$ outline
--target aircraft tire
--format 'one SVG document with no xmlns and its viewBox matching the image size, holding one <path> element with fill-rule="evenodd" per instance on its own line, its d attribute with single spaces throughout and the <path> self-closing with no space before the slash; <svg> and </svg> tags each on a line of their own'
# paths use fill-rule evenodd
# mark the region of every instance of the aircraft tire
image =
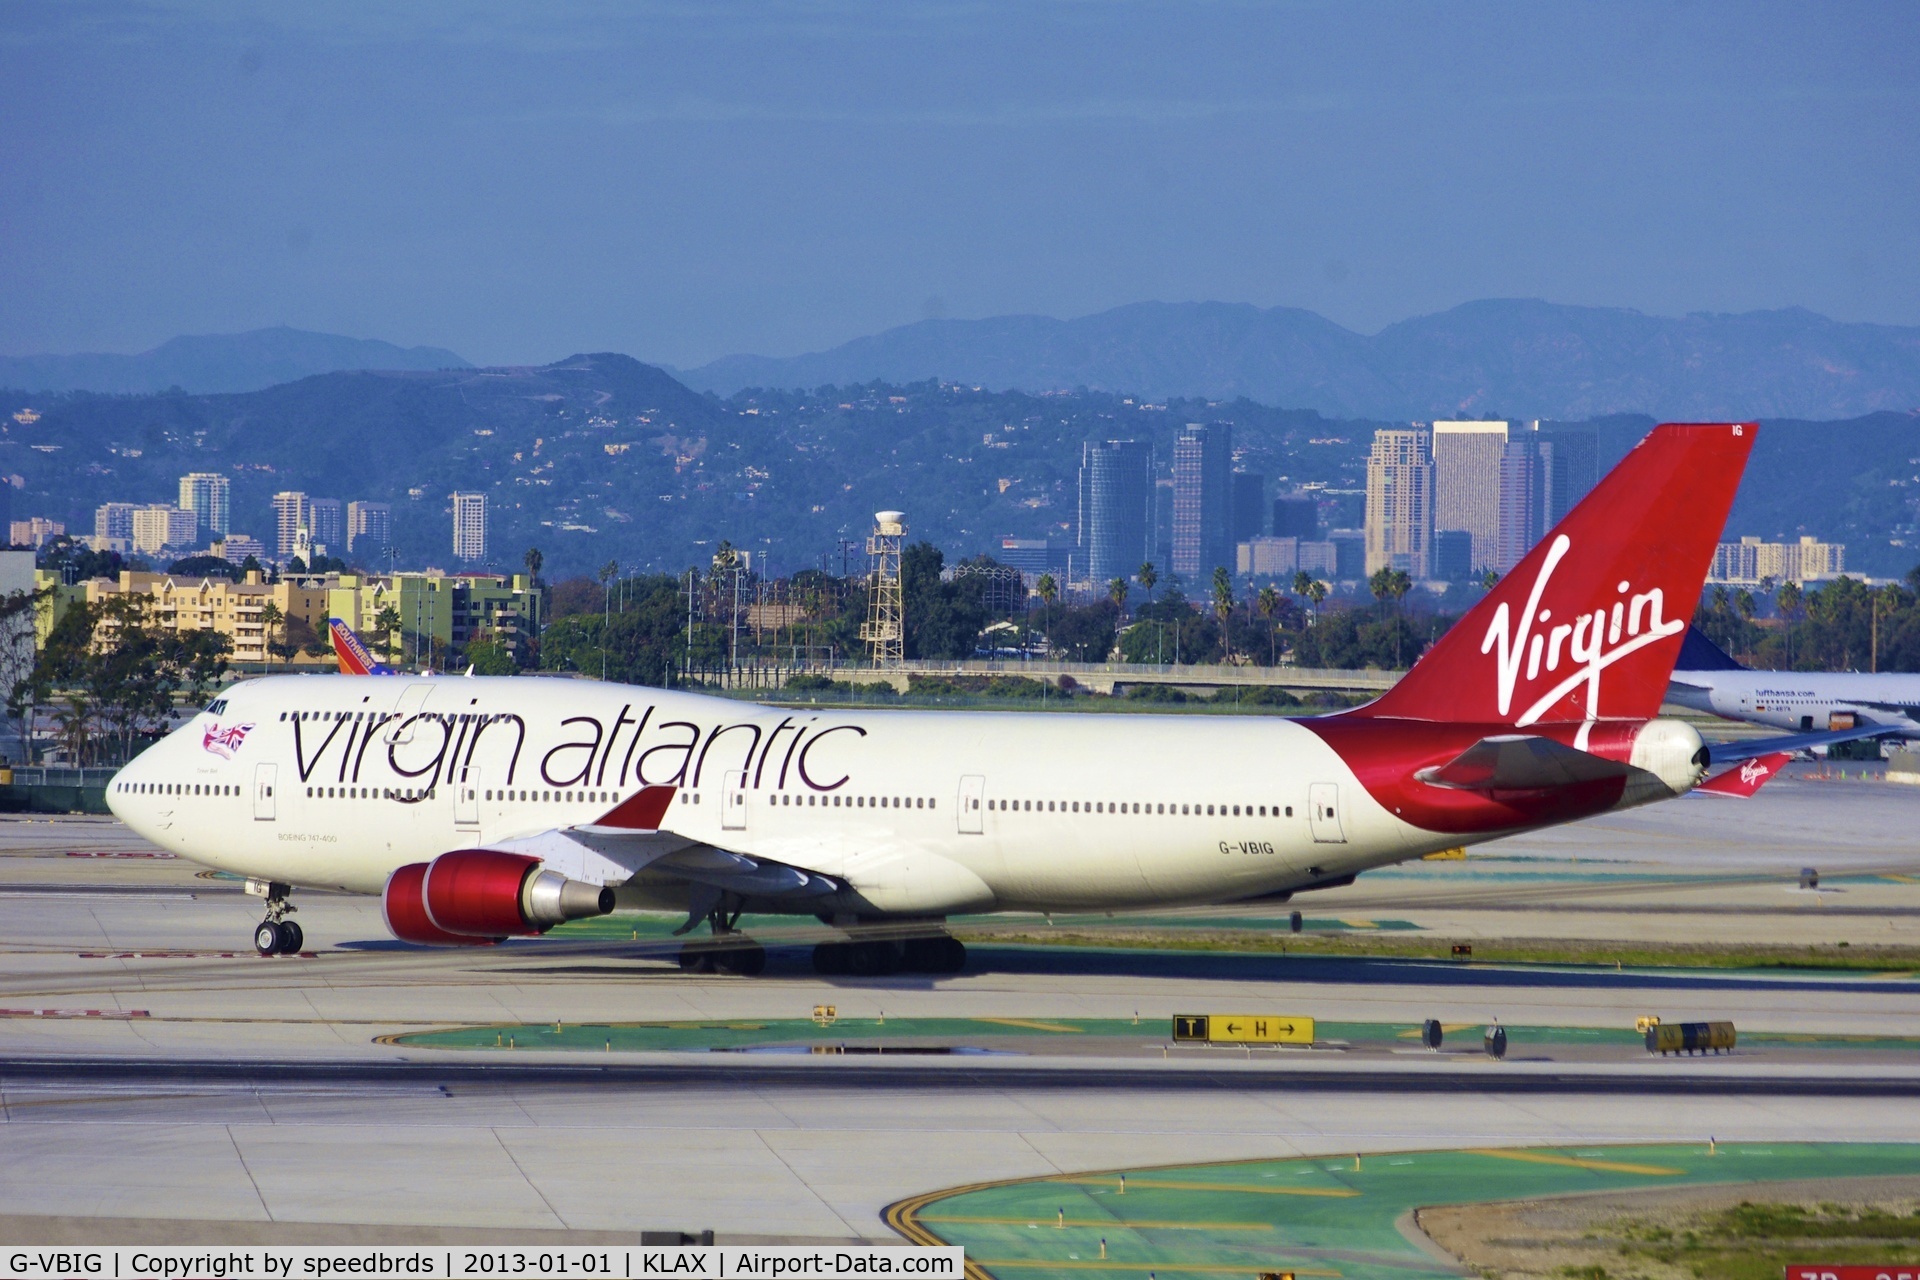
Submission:
<svg viewBox="0 0 1920 1280">
<path fill-rule="evenodd" d="M 715 952 L 713 957 L 717 971 L 749 977 L 757 975 L 765 971 L 767 960 L 765 948 L 756 942 L 729 948 Z"/>
<path fill-rule="evenodd" d="M 848 971 L 852 976 L 865 977 L 885 976 L 898 972 L 902 966 L 904 948 L 899 942 L 885 940 L 868 940 L 851 944 Z"/>
<path fill-rule="evenodd" d="M 678 954 L 678 963 L 681 971 L 691 973 L 713 973 L 717 967 L 715 954 L 707 946 L 690 943 L 683 943 Z"/>
<path fill-rule="evenodd" d="M 822 942 L 813 948 L 812 961 L 815 972 L 823 976 L 840 976 L 848 974 L 851 970 L 850 952 L 852 948 L 849 943 Z"/>
<path fill-rule="evenodd" d="M 302 950 L 304 943 L 304 933 L 299 923 L 290 920 L 280 922 L 277 927 L 278 937 L 277 950 L 279 954 L 297 954 Z"/>
<path fill-rule="evenodd" d="M 906 940 L 903 968 L 912 972 L 940 975 L 958 973 L 965 967 L 966 949 L 958 940 L 946 935 Z"/>
<path fill-rule="evenodd" d="M 254 943 L 257 953 L 263 957 L 269 957 L 277 953 L 280 947 L 280 932 L 276 922 L 264 919 L 256 929 L 254 936 Z"/>
</svg>

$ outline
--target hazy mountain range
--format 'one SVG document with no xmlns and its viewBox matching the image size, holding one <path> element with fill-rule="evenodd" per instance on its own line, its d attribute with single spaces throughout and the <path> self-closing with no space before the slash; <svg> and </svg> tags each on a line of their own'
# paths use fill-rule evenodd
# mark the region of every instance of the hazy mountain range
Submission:
<svg viewBox="0 0 1920 1280">
<path fill-rule="evenodd" d="M 391 503 L 402 565 L 449 563 L 451 491 L 488 493 L 494 565 L 511 569 L 529 546 L 541 547 L 554 576 L 596 572 L 607 563 L 672 571 L 706 563 L 720 538 L 770 553 L 782 573 L 817 563 L 850 539 L 855 567 L 875 510 L 905 509 L 913 532 L 957 556 L 998 549 L 1001 536 L 1070 538 L 1074 525 L 1082 441 L 1108 437 L 1152 441 L 1164 479 L 1176 434 L 1187 421 L 1231 422 L 1238 463 L 1280 492 L 1315 485 L 1326 525 L 1349 528 L 1361 522 L 1367 449 L 1377 421 L 1338 419 L 1246 401 L 1150 400 L 1102 391 L 1042 395 L 933 384 L 842 386 L 827 392 L 744 392 L 720 401 L 626 356 L 602 352 L 529 368 L 330 372 L 254 392 L 202 394 L 13 393 L 0 403 L 0 478 L 13 484 L 13 517 L 46 516 L 85 532 L 101 502 L 171 502 L 183 473 L 216 470 L 230 476 L 233 528 L 265 538 L 273 532 L 272 495 L 282 489 Z M 1765 421 L 1727 533 L 1774 538 L 1813 534 L 1847 543 L 1850 569 L 1900 574 L 1920 558 L 1914 527 L 1920 491 L 1914 415 L 1884 412 L 1847 421 Z M 1604 467 L 1653 425 L 1648 416 L 1591 420 Z"/>
<path fill-rule="evenodd" d="M 690 386 L 723 394 L 750 387 L 792 388 L 935 379 L 1030 392 L 1083 387 L 1161 398 L 1172 396 L 1237 399 L 1343 417 L 1406 419 L 1478 415 L 1575 419 L 1630 412 L 1664 419 L 1833 418 L 1920 407 L 1920 328 L 1836 322 L 1803 309 L 1661 318 L 1626 309 L 1564 306 L 1535 300 L 1485 300 L 1394 324 L 1371 337 L 1348 330 L 1311 311 L 1221 303 L 1139 303 L 1064 322 L 1040 316 L 926 320 L 795 358 L 734 355 L 676 374 Z"/>
<path fill-rule="evenodd" d="M 34 392 L 79 390 L 110 393 L 145 393 L 177 387 L 191 393 L 249 392 L 327 372 L 368 369 L 425 370 L 472 367 L 456 353 L 426 346 L 404 348 L 388 342 L 317 333 L 280 326 L 236 334 L 175 337 L 150 351 L 133 355 L 104 353 L 0 357 L 0 387 Z"/>
</svg>

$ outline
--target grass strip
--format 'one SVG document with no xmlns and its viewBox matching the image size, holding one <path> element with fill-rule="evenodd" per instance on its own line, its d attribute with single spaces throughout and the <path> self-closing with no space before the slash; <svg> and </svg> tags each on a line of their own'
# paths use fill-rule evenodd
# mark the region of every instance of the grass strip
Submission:
<svg viewBox="0 0 1920 1280">
<path fill-rule="evenodd" d="M 1114 927 L 1089 932 L 1062 928 L 1032 932 L 1007 932 L 960 929 L 955 934 L 970 945 L 1047 946 L 1334 957 L 1407 959 L 1475 963 L 1652 968 L 1784 969 L 1920 975 L 1920 946 L 1805 946 L 1731 943 L 1673 943 L 1596 940 L 1451 938 L 1438 935 L 1376 932 L 1279 934 L 1228 930 L 1155 930 Z M 1470 959 L 1457 961 L 1451 951 L 1456 943 L 1473 947 Z"/>
</svg>

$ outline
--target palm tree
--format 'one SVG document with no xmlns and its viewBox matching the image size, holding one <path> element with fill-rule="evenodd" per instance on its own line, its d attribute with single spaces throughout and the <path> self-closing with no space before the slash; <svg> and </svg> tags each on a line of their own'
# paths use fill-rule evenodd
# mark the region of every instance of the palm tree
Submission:
<svg viewBox="0 0 1920 1280">
<path fill-rule="evenodd" d="M 1115 577 L 1110 581 L 1108 589 L 1109 598 L 1115 604 L 1116 608 L 1124 612 L 1129 590 L 1129 585 L 1126 577 Z"/>
<path fill-rule="evenodd" d="M 371 633 L 381 649 L 386 660 L 390 662 L 394 660 L 395 635 L 402 629 L 403 621 L 398 611 L 391 603 L 379 607 L 376 612 Z"/>
<path fill-rule="evenodd" d="M 1231 638 L 1230 625 L 1231 614 L 1235 604 L 1232 577 L 1223 566 L 1216 566 L 1212 578 L 1213 608 L 1220 627 L 1226 660 L 1231 663 L 1234 657 Z"/>
<path fill-rule="evenodd" d="M 536 547 L 530 547 L 523 556 L 523 562 L 528 571 L 531 584 L 537 586 L 539 573 L 544 562 L 543 553 Z"/>
<path fill-rule="evenodd" d="M 1268 620 L 1270 635 L 1270 666 L 1277 665 L 1277 628 L 1273 624 L 1273 619 L 1281 604 L 1281 597 L 1279 592 L 1273 585 L 1269 584 L 1261 588 L 1256 599 L 1256 606 L 1260 614 Z"/>
<path fill-rule="evenodd" d="M 1787 667 L 1790 671 L 1794 667 L 1793 648 L 1793 625 L 1795 617 L 1803 608 L 1805 599 L 1804 590 L 1796 583 L 1788 582 L 1780 586 L 1775 598 L 1776 608 L 1786 624 Z"/>
<path fill-rule="evenodd" d="M 1051 573 L 1043 573 L 1036 584 L 1036 592 L 1041 598 L 1044 605 L 1050 607 L 1058 594 L 1058 586 L 1057 582 Z"/>
<path fill-rule="evenodd" d="M 285 615 L 276 602 L 269 600 L 262 608 L 260 615 L 262 634 L 263 654 L 269 658 L 280 654 L 282 646 L 275 641 L 276 632 L 283 629 L 285 621 Z M 288 648 L 285 656 L 290 659 L 292 650 Z"/>
<path fill-rule="evenodd" d="M 1151 602 L 1153 598 L 1154 589 L 1159 579 L 1155 566 L 1150 562 L 1145 562 L 1140 567 L 1136 575 Z"/>
<path fill-rule="evenodd" d="M 1316 579 L 1309 582 L 1306 594 L 1313 608 L 1313 618 L 1317 623 L 1318 609 L 1329 593 L 1328 584 L 1323 581 Z"/>
<path fill-rule="evenodd" d="M 1394 601 L 1395 665 L 1398 669 L 1402 665 L 1401 602 L 1412 586 L 1410 575 L 1404 570 L 1383 567 L 1369 578 L 1369 589 L 1375 597 L 1383 602 L 1390 598 Z"/>
</svg>

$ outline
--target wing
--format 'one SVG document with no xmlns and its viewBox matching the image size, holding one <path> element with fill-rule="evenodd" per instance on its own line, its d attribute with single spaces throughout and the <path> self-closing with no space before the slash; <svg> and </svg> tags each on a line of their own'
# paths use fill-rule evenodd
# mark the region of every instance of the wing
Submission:
<svg viewBox="0 0 1920 1280">
<path fill-rule="evenodd" d="M 1707 744 L 1709 764 L 1727 764 L 1756 759 L 1777 753 L 1792 753 L 1817 747 L 1874 738 L 1906 736 L 1909 731 L 1900 726 L 1868 725 L 1851 729 L 1740 740 Z"/>
</svg>

